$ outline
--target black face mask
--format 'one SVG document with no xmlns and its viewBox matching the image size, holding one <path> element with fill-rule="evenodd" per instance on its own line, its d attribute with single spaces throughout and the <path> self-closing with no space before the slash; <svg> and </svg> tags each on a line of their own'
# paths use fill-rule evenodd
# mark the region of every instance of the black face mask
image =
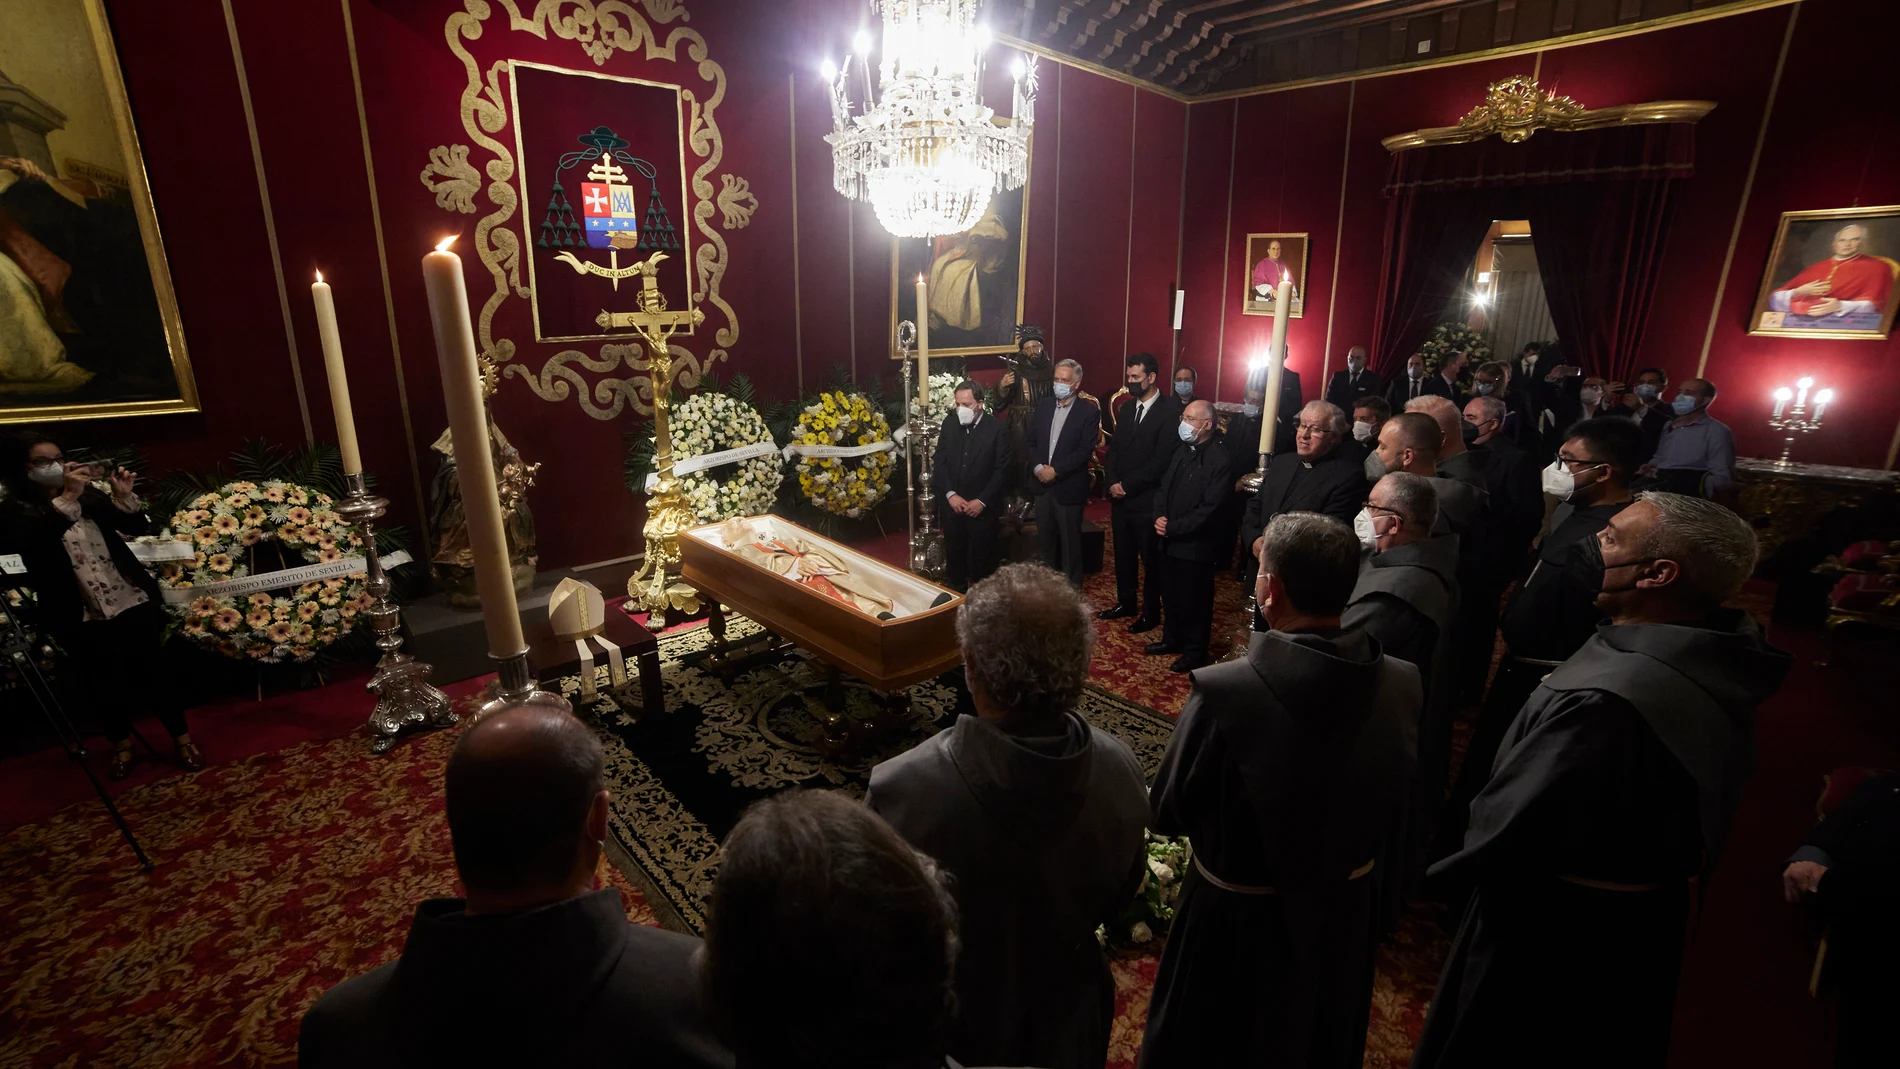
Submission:
<svg viewBox="0 0 1900 1069">
<path fill-rule="evenodd" d="M 1466 445 L 1473 443 L 1479 436 L 1479 431 L 1477 426 L 1468 422 L 1461 422 L 1461 435 L 1462 439 Z"/>
<path fill-rule="evenodd" d="M 1594 559 L 1599 594 L 1609 594 L 1625 592 L 1636 589 L 1641 577 L 1629 584 L 1612 588 L 1602 586 L 1603 578 L 1608 569 L 1601 557 L 1600 546 L 1595 538 L 1589 539 L 1591 555 Z M 1658 558 L 1638 558 L 1612 566 L 1618 568 L 1639 566 L 1654 562 Z"/>
</svg>

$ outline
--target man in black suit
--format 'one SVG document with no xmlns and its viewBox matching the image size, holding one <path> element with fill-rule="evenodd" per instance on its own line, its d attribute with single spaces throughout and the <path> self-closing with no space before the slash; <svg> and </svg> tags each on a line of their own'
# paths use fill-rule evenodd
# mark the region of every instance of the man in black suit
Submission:
<svg viewBox="0 0 1900 1069">
<path fill-rule="evenodd" d="M 1304 403 L 1303 392 L 1299 373 L 1289 368 L 1284 368 L 1281 379 L 1280 398 L 1276 415 L 1275 454 L 1295 451 L 1300 418 L 1299 414 Z"/>
<path fill-rule="evenodd" d="M 1367 482 L 1363 460 L 1356 451 L 1340 448 L 1346 433 L 1345 415 L 1329 402 L 1315 401 L 1296 411 L 1298 431 L 1294 451 L 1276 452 L 1258 492 L 1248 502 L 1242 524 L 1241 543 L 1257 561 L 1259 551 L 1258 542 L 1267 523 L 1279 513 L 1295 511 L 1320 512 L 1350 525 L 1366 498 Z"/>
<path fill-rule="evenodd" d="M 1663 431 L 1676 417 L 1670 405 L 1662 401 L 1662 395 L 1668 385 L 1668 376 L 1664 368 L 1644 368 L 1638 373 L 1633 390 L 1624 396 L 1624 403 L 1628 405 L 1631 417 L 1638 423 L 1643 435 L 1640 463 L 1648 463 L 1657 450 Z"/>
<path fill-rule="evenodd" d="M 715 1038 L 699 994 L 700 939 L 630 923 L 618 889 L 593 889 L 609 812 L 601 746 L 588 726 L 564 711 L 525 706 L 487 716 L 462 733 L 447 764 L 444 789 L 450 836 L 466 899 L 433 899 L 419 905 L 399 959 L 339 985 L 315 1003 L 300 1023 L 298 1061 L 308 1069 L 430 1065 L 570 1065 L 615 1062 L 674 1067 L 731 1066 L 732 1057 Z"/>
<path fill-rule="evenodd" d="M 960 591 L 990 575 L 997 567 L 997 544 L 1003 498 L 1009 474 L 1010 450 L 1002 421 L 986 413 L 982 385 L 966 380 L 955 388 L 955 411 L 944 423 L 934 457 L 935 481 L 943 496 L 940 512 L 944 531 L 948 585 Z"/>
<path fill-rule="evenodd" d="M 1346 356 L 1346 368 L 1332 376 L 1327 388 L 1324 399 L 1347 412 L 1351 412 L 1359 398 L 1369 394 L 1381 394 L 1385 384 L 1378 374 L 1367 369 L 1367 354 L 1364 346 L 1353 346 Z"/>
<path fill-rule="evenodd" d="M 1389 410 L 1394 413 L 1402 412 L 1409 401 L 1424 393 L 1425 377 L 1422 355 L 1415 353 L 1408 357 L 1404 373 L 1397 375 L 1387 387 L 1385 395 Z"/>
<path fill-rule="evenodd" d="M 1196 400 L 1183 411 L 1176 431 L 1186 445 L 1176 450 L 1154 499 L 1154 532 L 1163 540 L 1164 572 L 1163 596 L 1164 612 L 1163 641 L 1149 644 L 1144 651 L 1150 655 L 1178 654 L 1170 669 L 1184 673 L 1207 664 L 1216 569 L 1226 558 L 1216 514 L 1229 495 L 1230 462 L 1224 447 L 1214 440 L 1215 416 L 1211 403 Z"/>
<path fill-rule="evenodd" d="M 1426 376 L 1421 393 L 1445 397 L 1461 407 L 1467 396 L 1467 391 L 1460 380 L 1467 357 L 1463 352 L 1452 354 L 1444 360 L 1437 372 Z"/>
<path fill-rule="evenodd" d="M 1495 397 L 1475 397 L 1464 407 L 1463 422 L 1477 429 L 1468 451 L 1476 458 L 1488 497 L 1489 516 L 1484 533 L 1480 569 L 1471 575 L 1460 606 L 1462 640 L 1452 649 L 1451 681 L 1456 697 L 1463 703 L 1481 700 L 1494 649 L 1502 596 L 1508 584 L 1522 572 L 1529 548 L 1543 522 L 1544 502 L 1538 463 L 1503 430 L 1504 404 Z"/>
<path fill-rule="evenodd" d="M 1089 483 L 1088 462 L 1098 438 L 1100 410 L 1079 398 L 1082 369 L 1074 359 L 1063 359 L 1053 370 L 1053 394 L 1037 403 L 1030 422 L 1027 441 L 1028 489 L 1035 498 L 1035 512 L 1045 565 L 1064 573 L 1072 584 L 1080 587 L 1082 580 L 1081 521 Z"/>
<path fill-rule="evenodd" d="M 1507 417 L 1502 433 L 1525 449 L 1537 448 L 1541 440 L 1538 416 L 1542 410 L 1529 391 L 1515 388 L 1510 385 L 1511 377 L 1504 362 L 1491 361 L 1480 365 L 1473 376 L 1472 398 L 1485 397 L 1497 399 L 1505 406 Z"/>
<path fill-rule="evenodd" d="M 1104 463 L 1104 479 L 1110 500 L 1117 594 L 1117 604 L 1097 614 L 1100 619 L 1111 620 L 1140 615 L 1129 631 L 1139 634 L 1153 629 L 1161 619 L 1161 571 L 1160 541 L 1153 529 L 1155 491 L 1180 443 L 1176 405 L 1162 395 L 1158 385 L 1158 363 L 1152 355 L 1144 352 L 1127 357 L 1125 369 L 1129 401 L 1122 407 L 1120 423 L 1110 443 Z M 1137 602 L 1137 581 L 1143 571 L 1139 598 Z"/>
</svg>

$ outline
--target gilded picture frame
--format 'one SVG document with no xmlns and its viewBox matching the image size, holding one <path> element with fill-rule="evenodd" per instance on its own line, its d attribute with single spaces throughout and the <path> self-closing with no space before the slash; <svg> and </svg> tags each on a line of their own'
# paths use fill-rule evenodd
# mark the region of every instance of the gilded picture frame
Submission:
<svg viewBox="0 0 1900 1069">
<path fill-rule="evenodd" d="M 16 343 L 0 364 L 0 424 L 198 412 L 200 402 L 134 119 L 103 0 L 67 0 L 38 9 L 39 26 L 12 23 L 14 49 L 0 45 L 10 144 L 0 154 L 0 211 L 9 221 L 0 250 L 0 320 Z M 89 39 L 94 64 L 77 70 L 32 41 L 39 34 Z"/>
<path fill-rule="evenodd" d="M 958 289 L 968 296 L 952 302 L 965 315 L 974 306 L 981 311 L 975 329 L 959 329 L 946 322 L 933 321 L 930 328 L 930 354 L 934 357 L 967 357 L 1016 353 L 1014 329 L 1023 320 L 1027 271 L 1027 228 L 1030 220 L 1031 180 L 1026 178 L 1022 188 L 993 194 L 984 218 L 967 233 L 928 239 L 892 239 L 890 319 L 887 335 L 890 359 L 901 358 L 895 341 L 898 322 L 916 320 L 914 279 L 921 273 L 930 279 L 932 308 L 941 306 L 934 288 L 942 283 L 947 293 Z M 993 297 L 1014 288 L 1014 301 L 998 309 Z M 1013 265 L 1014 285 L 1010 287 L 994 268 Z M 991 303 L 983 304 L 982 294 L 991 294 Z M 1030 155 L 1033 162 L 1034 138 L 1031 134 Z M 1004 219 L 1015 223 L 1011 234 Z"/>
<path fill-rule="evenodd" d="M 1749 334 L 1839 340 L 1884 340 L 1890 336 L 1900 304 L 1900 204 L 1868 207 L 1783 212 L 1748 320 Z"/>
<path fill-rule="evenodd" d="M 1255 292 L 1256 274 L 1261 273 L 1262 265 L 1277 260 L 1292 276 L 1293 289 L 1289 302 L 1288 318 L 1302 318 L 1310 248 L 1309 233 L 1251 233 L 1247 235 L 1242 266 L 1241 293 L 1241 310 L 1243 315 L 1272 316 L 1275 312 L 1275 298 L 1271 289 L 1263 296 Z M 1281 246 L 1278 258 L 1271 255 L 1275 244 Z"/>
</svg>

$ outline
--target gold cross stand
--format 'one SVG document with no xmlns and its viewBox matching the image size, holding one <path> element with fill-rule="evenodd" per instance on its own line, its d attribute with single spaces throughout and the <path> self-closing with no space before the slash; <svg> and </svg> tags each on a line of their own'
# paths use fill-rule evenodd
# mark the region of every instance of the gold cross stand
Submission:
<svg viewBox="0 0 1900 1069">
<path fill-rule="evenodd" d="M 647 260 L 632 266 L 632 273 L 642 280 L 637 311 L 620 313 L 601 312 L 595 321 L 604 329 L 631 327 L 638 329 L 647 344 L 654 394 L 656 484 L 648 496 L 647 517 L 644 525 L 645 559 L 641 569 L 629 579 L 627 590 L 634 607 L 649 613 L 646 628 L 657 633 L 665 627 L 669 610 L 691 615 L 700 608 L 699 593 L 690 585 L 679 581 L 679 533 L 696 524 L 696 518 L 674 474 L 668 415 L 673 363 L 668 344 L 671 335 L 684 326 L 701 324 L 705 315 L 698 307 L 670 311 L 658 286 L 658 265 L 667 255 L 659 251 Z"/>
</svg>

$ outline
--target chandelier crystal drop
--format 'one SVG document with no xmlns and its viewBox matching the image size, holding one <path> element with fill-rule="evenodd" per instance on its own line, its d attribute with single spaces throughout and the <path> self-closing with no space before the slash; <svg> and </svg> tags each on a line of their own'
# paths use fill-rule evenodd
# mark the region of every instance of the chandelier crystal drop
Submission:
<svg viewBox="0 0 1900 1069">
<path fill-rule="evenodd" d="M 840 70 L 826 63 L 835 129 L 824 139 L 834 147 L 834 187 L 848 198 L 870 202 L 885 229 L 899 237 L 928 237 L 966 232 L 980 221 L 994 193 L 1021 187 L 1027 179 L 1036 77 L 1033 55 L 1012 65 L 1012 114 L 1000 123 L 980 100 L 979 82 L 990 35 L 976 23 L 978 0 L 876 0 L 883 24 L 883 46 L 876 69 L 877 96 L 873 99 L 869 41 L 860 36 L 856 72 L 849 57 Z M 851 94 L 855 74 L 864 98 L 855 115 Z"/>
</svg>

